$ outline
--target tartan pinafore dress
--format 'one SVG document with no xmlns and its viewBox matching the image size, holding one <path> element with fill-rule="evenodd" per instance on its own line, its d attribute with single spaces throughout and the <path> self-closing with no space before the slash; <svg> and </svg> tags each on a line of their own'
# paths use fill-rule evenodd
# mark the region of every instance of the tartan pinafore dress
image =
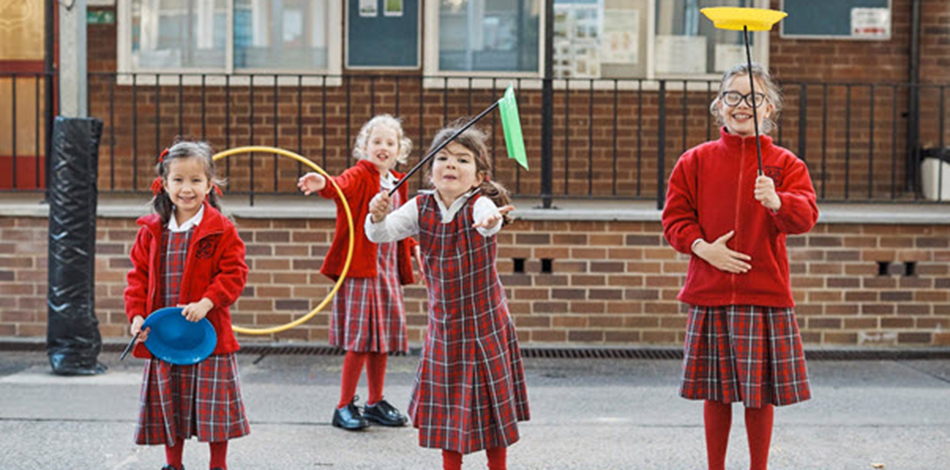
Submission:
<svg viewBox="0 0 950 470">
<path fill-rule="evenodd" d="M 424 260 L 429 304 L 427 332 L 408 410 L 414 426 L 419 429 L 419 446 L 451 450 L 464 454 L 486 449 L 509 446 L 519 439 L 518 421 L 527 421 L 530 417 L 522 360 L 513 323 L 508 311 L 506 298 L 496 270 L 496 236 L 484 237 L 473 228 L 472 213 L 477 194 L 470 198 L 449 223 L 442 223 L 440 210 L 432 194 L 418 196 L 420 246 Z"/>
<path fill-rule="evenodd" d="M 330 345 L 349 351 L 383 353 L 395 351 L 400 352 L 408 352 L 407 332 L 403 296 L 398 267 L 398 241 L 377 243 L 377 276 L 361 278 L 348 277 L 334 298 L 330 329 Z M 391 211 L 402 205 L 400 192 L 396 191 L 392 197 Z M 366 240 L 357 240 L 356 243 L 366 243 Z"/>
<path fill-rule="evenodd" d="M 136 443 L 142 445 L 175 445 L 176 441 L 194 436 L 201 442 L 221 442 L 247 435 L 250 431 L 241 394 L 237 363 L 234 353 L 212 355 L 197 364 L 183 366 L 171 364 L 153 357 L 146 363 L 140 401 L 140 412 L 135 434 Z M 183 232 L 172 232 L 167 229 L 163 233 L 162 280 L 164 306 L 177 306 L 183 273 L 194 228 Z"/>
<path fill-rule="evenodd" d="M 766 405 L 784 406 L 808 400 L 811 396 L 806 364 L 797 322 L 792 308 L 734 305 L 708 307 L 691 305 L 688 318 L 680 395 L 684 398 L 710 400 L 725 403 L 741 402 L 748 408 L 760 408 Z"/>
</svg>

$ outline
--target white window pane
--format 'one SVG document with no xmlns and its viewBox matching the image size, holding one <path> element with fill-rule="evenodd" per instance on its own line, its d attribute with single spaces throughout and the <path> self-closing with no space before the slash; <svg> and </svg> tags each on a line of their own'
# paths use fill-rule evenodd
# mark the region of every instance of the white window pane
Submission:
<svg viewBox="0 0 950 470">
<path fill-rule="evenodd" d="M 446 71 L 538 72 L 539 68 L 539 39 L 541 2 L 536 0 L 439 0 L 439 69 Z"/>
<path fill-rule="evenodd" d="M 701 8 L 723 6 L 746 7 L 754 6 L 752 0 L 657 0 L 656 15 L 656 70 L 658 74 L 706 74 L 722 72 L 731 68 L 738 63 L 744 62 L 744 51 L 741 31 L 717 30 L 711 22 L 700 13 Z M 754 43 L 755 33 L 750 33 L 750 48 Z"/>
<path fill-rule="evenodd" d="M 176 69 L 199 68 L 205 69 L 223 68 L 225 64 L 227 6 L 226 0 L 132 0 L 132 58 L 135 69 L 172 68 Z"/>
<path fill-rule="evenodd" d="M 328 9 L 326 0 L 234 0 L 234 64 L 236 68 L 310 70 L 326 70 L 328 57 L 327 44 Z"/>
</svg>

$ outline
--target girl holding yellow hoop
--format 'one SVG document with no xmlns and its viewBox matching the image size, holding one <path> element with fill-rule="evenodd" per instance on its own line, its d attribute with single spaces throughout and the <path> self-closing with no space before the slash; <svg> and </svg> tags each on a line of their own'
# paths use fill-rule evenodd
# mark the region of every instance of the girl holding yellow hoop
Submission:
<svg viewBox="0 0 950 470">
<path fill-rule="evenodd" d="M 409 420 L 382 397 L 388 353 L 393 351 L 406 352 L 408 347 L 404 306 L 401 285 L 415 282 L 409 256 L 415 245 L 414 240 L 375 244 L 365 238 L 362 223 L 354 225 L 354 243 L 352 260 L 348 274 L 334 300 L 330 326 L 330 344 L 346 349 L 341 382 L 341 394 L 332 419 L 333 426 L 348 430 L 359 430 L 369 426 L 369 420 L 384 426 L 404 426 Z M 411 149 L 411 141 L 405 137 L 400 122 L 386 113 L 370 119 L 358 133 L 353 154 L 358 159 L 355 165 L 333 179 L 342 192 L 355 221 L 366 219 L 370 200 L 382 190 L 390 190 L 402 175 L 393 170 L 397 162 L 404 163 Z M 336 202 L 338 215 L 334 238 L 320 272 L 334 280 L 338 279 L 344 266 L 348 247 L 349 228 L 346 222 L 344 203 L 323 175 L 312 172 L 299 178 L 298 185 L 305 195 L 315 193 Z M 357 406 L 356 388 L 365 363 L 368 377 L 369 396 L 362 414 Z M 402 185 L 393 198 L 397 207 L 409 199 L 407 185 Z"/>
</svg>

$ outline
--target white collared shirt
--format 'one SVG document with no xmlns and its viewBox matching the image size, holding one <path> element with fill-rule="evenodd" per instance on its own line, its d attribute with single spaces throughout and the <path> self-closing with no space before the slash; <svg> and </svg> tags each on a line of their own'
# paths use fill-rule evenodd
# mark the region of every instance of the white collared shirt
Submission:
<svg viewBox="0 0 950 470">
<path fill-rule="evenodd" d="M 403 239 L 419 232 L 418 209 L 417 198 L 412 198 L 410 201 L 388 215 L 383 221 L 373 224 L 372 219 L 372 213 L 367 215 L 364 227 L 367 238 L 374 243 L 388 242 Z M 434 197 L 440 211 L 443 224 L 452 222 L 455 216 L 462 207 L 478 190 L 477 188 L 462 195 L 454 201 L 447 209 L 437 192 Z M 480 197 L 475 201 L 472 214 L 473 222 L 478 223 L 499 212 L 499 209 L 489 197 Z M 475 229 L 486 238 L 500 232 L 503 223 L 500 219 L 496 226 L 488 228 L 480 227 Z"/>
<path fill-rule="evenodd" d="M 380 174 L 380 183 L 381 189 L 389 191 L 393 188 L 398 181 L 393 175 L 392 173 L 388 172 L 384 175 Z"/>
<path fill-rule="evenodd" d="M 187 231 L 194 227 L 196 227 L 202 222 L 204 211 L 204 206 L 203 203 L 197 214 L 183 224 L 179 226 L 173 209 L 171 216 L 168 223 L 168 229 L 174 233 Z"/>
</svg>

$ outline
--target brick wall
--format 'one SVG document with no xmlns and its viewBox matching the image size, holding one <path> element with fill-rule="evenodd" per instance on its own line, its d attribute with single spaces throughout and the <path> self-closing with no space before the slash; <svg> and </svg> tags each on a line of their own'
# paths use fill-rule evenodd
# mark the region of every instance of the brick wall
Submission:
<svg viewBox="0 0 950 470">
<path fill-rule="evenodd" d="M 685 276 L 686 258 L 675 253 L 663 240 L 659 223 L 652 222 L 521 221 L 501 232 L 498 264 L 521 340 L 526 343 L 619 344 L 681 345 L 686 321 L 683 307 L 675 298 Z M 881 225 L 819 224 L 809 235 L 789 238 L 793 290 L 803 338 L 809 346 L 950 346 L 950 225 Z M 247 289 L 233 310 L 235 323 L 244 326 L 271 326 L 288 322 L 318 304 L 332 286 L 317 272 L 332 235 L 332 220 L 279 220 L 237 219 L 240 232 L 248 247 L 248 263 L 252 269 Z M 46 334 L 47 218 L 0 217 L 0 336 L 42 337 Z M 130 265 L 127 254 L 137 229 L 133 219 L 100 218 L 97 223 L 96 310 L 103 337 L 122 337 L 127 330 L 123 309 L 124 275 Z M 426 320 L 423 286 L 417 285 L 405 289 L 410 341 L 420 342 Z M 281 340 L 327 341 L 328 309 L 304 325 L 277 335 Z M 514 273 L 516 265 L 523 265 L 523 272 Z M 242 341 L 259 340 L 242 336 Z"/>
<path fill-rule="evenodd" d="M 162 86 L 116 86 L 108 76 L 93 76 L 89 82 L 90 113 L 105 120 L 100 177 L 104 190 L 141 190 L 149 185 L 155 154 L 178 136 L 207 139 L 219 149 L 251 144 L 272 145 L 300 151 L 334 174 L 346 168 L 352 139 L 361 124 L 376 112 L 398 113 L 416 147 L 424 147 L 445 120 L 475 114 L 496 99 L 507 82 L 499 80 L 496 91 L 420 88 L 418 75 L 404 75 L 397 80 L 393 75 L 376 73 L 373 78 L 352 75 L 341 87 L 304 86 L 254 87 L 253 98 L 248 86 Z M 885 41 L 810 40 L 781 39 L 777 28 L 770 35 L 770 67 L 778 80 L 785 83 L 786 107 L 774 138 L 807 161 L 821 197 L 831 200 L 901 197 L 905 191 L 907 86 L 891 86 L 908 80 L 910 21 L 910 0 L 893 1 L 892 39 Z M 569 94 L 558 88 L 554 105 L 554 193 L 560 195 L 654 197 L 657 189 L 658 99 L 656 91 L 621 91 L 615 100 L 613 90 L 589 90 L 586 82 L 576 81 Z M 684 98 L 682 83 L 669 82 L 667 96 L 665 175 L 682 151 L 717 135 L 708 113 L 710 93 L 693 91 Z M 946 84 L 950 66 L 946 50 L 950 41 L 950 4 L 942 0 L 922 1 L 922 82 Z M 298 166 L 293 162 L 257 156 L 252 164 L 246 156 L 231 165 L 230 176 L 233 191 L 291 191 Z M 116 26 L 92 25 L 89 30 L 90 71 L 114 72 L 116 64 Z M 518 93 L 528 155 L 540 155 L 541 95 L 526 87 Z M 940 144 L 939 114 L 948 107 L 937 88 L 925 88 L 922 97 L 921 143 L 928 147 Z M 513 165 L 501 163 L 495 176 L 523 195 L 540 194 L 539 172 L 521 173 Z M 483 124 L 494 132 L 497 156 L 505 157 L 500 124 L 486 119 Z M 808 138 L 804 147 L 799 144 L 802 134 Z M 816 82 L 837 83 L 826 87 Z"/>
</svg>

